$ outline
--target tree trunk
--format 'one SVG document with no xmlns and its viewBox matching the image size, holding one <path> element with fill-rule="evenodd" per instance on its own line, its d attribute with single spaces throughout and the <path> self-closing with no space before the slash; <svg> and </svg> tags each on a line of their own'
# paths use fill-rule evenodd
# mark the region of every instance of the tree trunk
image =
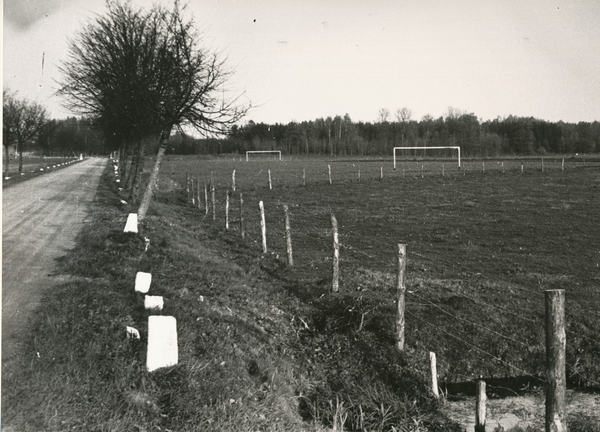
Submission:
<svg viewBox="0 0 600 432">
<path fill-rule="evenodd" d="M 135 166 L 133 159 L 130 169 L 130 175 L 132 175 L 130 194 L 129 200 L 136 204 L 139 200 L 139 192 L 144 165 L 145 151 L 145 141 L 141 139 L 136 147 L 134 156 L 135 160 Z"/>
<path fill-rule="evenodd" d="M 144 220 L 152 199 L 152 196 L 158 180 L 158 176 L 162 160 L 166 151 L 167 144 L 172 127 L 168 127 L 161 133 L 160 140 L 160 145 L 152 171 L 138 210 L 138 221 L 143 221 Z"/>
<path fill-rule="evenodd" d="M 8 145 L 4 145 L 5 158 L 4 171 L 3 178 L 7 177 L 8 176 L 9 160 L 10 162 L 9 155 L 9 147 Z M 563 165 L 564 167 L 564 162 Z"/>
<path fill-rule="evenodd" d="M 18 172 L 19 176 L 22 172 L 23 160 L 23 143 L 21 142 L 18 143 L 19 155 L 19 165 Z"/>
</svg>

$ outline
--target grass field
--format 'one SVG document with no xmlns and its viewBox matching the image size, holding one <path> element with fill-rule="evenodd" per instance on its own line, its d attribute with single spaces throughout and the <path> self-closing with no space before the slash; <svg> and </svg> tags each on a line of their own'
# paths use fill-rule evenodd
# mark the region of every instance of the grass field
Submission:
<svg viewBox="0 0 600 432">
<path fill-rule="evenodd" d="M 487 379 L 489 398 L 543 388 L 544 354 L 543 289 L 564 288 L 567 293 L 567 370 L 571 385 L 598 387 L 600 354 L 598 213 L 600 176 L 597 160 L 548 169 L 520 169 L 520 160 L 509 170 L 472 170 L 444 172 L 435 168 L 421 178 L 420 165 L 393 173 L 390 160 L 384 164 L 384 180 L 379 180 L 381 162 L 310 160 L 279 163 L 168 157 L 162 168 L 159 191 L 138 236 L 122 233 L 127 214 L 136 208 L 121 204 L 111 167 L 106 171 L 91 216 L 74 249 L 60 262 L 55 285 L 36 316 L 29 349 L 23 353 L 23 369 L 2 377 L 2 421 L 18 430 L 265 431 L 377 430 L 382 431 L 459 431 L 459 427 L 442 415 L 429 387 L 429 350 L 437 354 L 441 390 L 451 393 L 474 389 L 473 379 L 482 376 Z M 144 369 L 148 312 L 133 287 L 136 271 L 153 273 L 151 294 L 165 296 L 164 314 L 177 317 L 179 365 L 151 374 Z M 393 348 L 396 243 L 408 244 L 406 350 L 401 355 Z M 217 203 L 215 216 L 189 204 L 185 187 L 185 171 L 201 176 L 201 183 L 214 179 Z M 330 294 L 332 245 L 330 211 L 338 217 L 341 246 L 341 293 Z M 286 260 L 282 204 L 289 204 L 295 265 L 289 269 Z M 262 254 L 258 201 L 265 202 L 269 254 Z M 570 418 L 571 431 L 599 432 L 597 419 Z M 230 202 L 230 229 L 225 231 L 225 195 L 235 168 L 237 190 Z M 238 193 L 243 192 L 246 239 L 240 239 Z M 140 329 L 141 341 L 126 339 L 125 325 Z M 271 169 L 273 190 L 269 190 L 266 173 Z M 357 162 L 361 165 L 361 182 L 354 175 Z M 333 184 L 329 184 L 327 165 L 332 167 Z M 306 187 L 301 186 L 304 167 L 307 174 Z M 152 242 L 144 253 L 144 236 Z"/>
<path fill-rule="evenodd" d="M 48 171 L 62 168 L 67 163 L 78 159 L 74 158 L 27 156 L 23 157 L 22 175 L 18 174 L 19 161 L 17 157 L 10 161 L 7 176 L 3 178 L 3 186 L 8 186 L 25 180 L 34 176 L 40 175 Z"/>
</svg>

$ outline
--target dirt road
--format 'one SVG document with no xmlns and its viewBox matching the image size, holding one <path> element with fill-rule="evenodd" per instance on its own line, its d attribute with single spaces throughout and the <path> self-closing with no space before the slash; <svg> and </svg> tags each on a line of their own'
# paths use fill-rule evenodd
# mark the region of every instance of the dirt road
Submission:
<svg viewBox="0 0 600 432">
<path fill-rule="evenodd" d="M 75 238 L 80 228 L 85 222 L 88 205 L 93 199 L 102 173 L 109 159 L 91 158 L 68 167 L 15 185 L 3 190 L 2 207 L 3 230 L 2 253 L 2 373 L 10 373 L 10 363 L 20 349 L 26 348 L 26 336 L 29 330 L 31 314 L 39 304 L 44 291 L 51 288 L 54 282 L 52 276 L 56 259 L 66 254 L 69 249 L 73 247 Z"/>
</svg>

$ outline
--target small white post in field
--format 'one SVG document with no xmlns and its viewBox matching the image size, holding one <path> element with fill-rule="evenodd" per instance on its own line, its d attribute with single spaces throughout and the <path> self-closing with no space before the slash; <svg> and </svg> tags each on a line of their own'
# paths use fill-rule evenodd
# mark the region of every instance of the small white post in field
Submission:
<svg viewBox="0 0 600 432">
<path fill-rule="evenodd" d="M 306 178 L 306 170 L 304 167 L 303 169 L 302 186 L 305 186 Z"/>
<path fill-rule="evenodd" d="M 445 166 L 446 165 L 442 164 L 442 176 L 445 177 Z"/>
<path fill-rule="evenodd" d="M 243 216 L 243 197 L 241 192 L 239 195 L 239 210 L 240 230 L 240 234 L 242 239 L 246 238 L 245 237 L 244 227 Z"/>
<path fill-rule="evenodd" d="M 485 432 L 486 426 L 486 398 L 487 400 L 486 391 L 486 382 L 482 380 L 477 382 L 477 388 L 476 411 L 476 417 L 475 432 Z"/>
<path fill-rule="evenodd" d="M 200 177 L 198 176 L 196 180 L 197 180 L 197 206 L 199 210 L 201 207 L 201 203 L 200 186 L 201 182 L 200 181 Z"/>
<path fill-rule="evenodd" d="M 216 219 L 216 205 L 215 188 L 214 183 L 211 183 L 211 199 L 212 211 L 213 221 L 217 220 Z"/>
<path fill-rule="evenodd" d="M 135 292 L 146 293 L 148 292 L 151 284 L 151 273 L 139 272 L 137 272 L 135 282 Z"/>
<path fill-rule="evenodd" d="M 380 166 L 380 180 L 383 180 L 383 166 Z"/>
<path fill-rule="evenodd" d="M 261 223 L 260 221 L 261 226 L 262 240 L 263 253 L 267 253 L 267 249 L 266 230 L 266 223 L 265 216 L 263 200 L 259 202 L 259 207 L 261 215 Z"/>
<path fill-rule="evenodd" d="M 235 178 L 236 170 L 234 169 L 232 173 L 232 192 L 234 192 L 236 191 Z"/>
<path fill-rule="evenodd" d="M 189 185 L 189 172 L 186 171 L 186 191 L 188 195 L 188 202 L 189 200 L 189 194 L 190 190 Z"/>
<path fill-rule="evenodd" d="M 544 172 L 544 158 L 541 158 L 541 171 Z"/>
<path fill-rule="evenodd" d="M 564 171 L 564 157 L 562 160 L 561 166 L 561 170 Z"/>
<path fill-rule="evenodd" d="M 138 217 L 137 213 L 130 213 L 128 216 L 124 230 L 125 233 L 138 233 Z"/>
<path fill-rule="evenodd" d="M 195 207 L 196 203 L 195 201 L 194 186 L 194 179 L 192 178 L 190 178 L 191 186 L 191 201 L 193 206 Z"/>
<path fill-rule="evenodd" d="M 504 164 L 502 160 L 501 164 L 502 168 L 502 172 L 504 175 L 505 171 L 504 168 Z"/>
<path fill-rule="evenodd" d="M 406 260 L 406 244 L 398 244 L 398 256 L 397 254 L 398 263 L 397 270 L 396 311 L 395 333 L 396 339 L 396 347 L 398 351 L 404 351 L 405 335 L 405 295 L 406 287 L 405 282 Z"/>
<path fill-rule="evenodd" d="M 521 173 L 525 172 L 524 171 L 524 165 L 522 162 L 521 167 Z"/>
<path fill-rule="evenodd" d="M 286 243 L 286 247 L 288 262 L 288 266 L 293 266 L 292 241 L 291 240 L 291 231 L 289 213 L 288 206 L 283 204 L 284 214 L 285 233 Z"/>
<path fill-rule="evenodd" d="M 485 162 L 482 162 L 482 173 L 485 173 Z"/>
<path fill-rule="evenodd" d="M 229 197 L 230 195 L 229 190 L 227 190 L 226 195 L 225 216 L 226 214 L 225 223 L 225 229 L 229 230 Z"/>
<path fill-rule="evenodd" d="M 338 224 L 335 215 L 331 212 L 331 220 L 333 236 L 333 247 L 332 274 L 332 292 L 339 292 L 339 247 Z"/>
<path fill-rule="evenodd" d="M 432 386 L 432 390 L 433 394 L 436 399 L 439 399 L 439 393 L 437 379 L 437 375 L 436 356 L 434 352 L 430 352 L 430 362 L 431 370 Z"/>
<path fill-rule="evenodd" d="M 358 168 L 358 170 L 357 177 L 359 183 L 361 179 L 361 177 L 360 168 Z"/>
<path fill-rule="evenodd" d="M 332 184 L 331 169 L 331 167 L 328 163 L 328 172 L 329 180 L 329 184 Z"/>
<path fill-rule="evenodd" d="M 268 182 L 269 190 L 272 190 L 271 172 L 271 171 L 272 170 L 268 169 Z"/>
<path fill-rule="evenodd" d="M 421 170 L 421 177 L 424 178 L 424 167 L 422 163 Z"/>
<path fill-rule="evenodd" d="M 163 367 L 175 366 L 178 362 L 178 355 L 177 336 L 176 319 L 171 316 L 160 316 L 152 315 L 148 317 L 148 334 L 147 357 L 147 362 L 146 366 L 148 371 L 151 372 Z"/>
</svg>

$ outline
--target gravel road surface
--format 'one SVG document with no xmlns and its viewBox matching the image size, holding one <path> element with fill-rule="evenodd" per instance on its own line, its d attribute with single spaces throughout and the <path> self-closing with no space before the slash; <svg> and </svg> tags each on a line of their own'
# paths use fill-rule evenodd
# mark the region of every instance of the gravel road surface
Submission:
<svg viewBox="0 0 600 432">
<path fill-rule="evenodd" d="M 93 199 L 102 173 L 108 162 L 105 158 L 91 158 L 67 167 L 14 185 L 3 190 L 2 207 L 3 236 L 2 241 L 2 374 L 10 373 L 10 364 L 20 350 L 27 349 L 27 342 L 32 313 L 39 304 L 44 292 L 50 289 L 54 283 L 52 275 L 56 263 L 56 259 L 66 254 L 74 245 L 75 238 L 86 219 L 88 205 Z"/>
</svg>

